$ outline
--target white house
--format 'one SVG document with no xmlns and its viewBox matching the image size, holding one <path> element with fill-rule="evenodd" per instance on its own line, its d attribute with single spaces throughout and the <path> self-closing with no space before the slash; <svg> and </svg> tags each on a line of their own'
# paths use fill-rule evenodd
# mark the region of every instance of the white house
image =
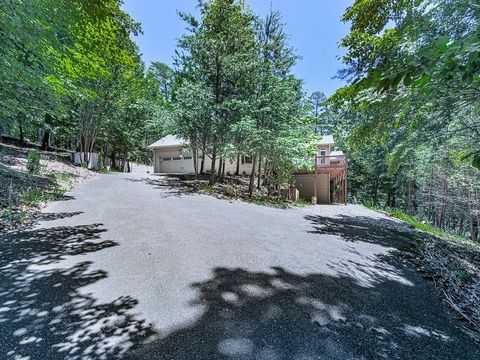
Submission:
<svg viewBox="0 0 480 360">
<path fill-rule="evenodd" d="M 153 151 L 154 167 L 154 173 L 185 174 L 194 173 L 193 155 L 186 141 L 173 135 L 167 135 L 149 146 L 147 148 Z M 252 168 L 252 162 L 250 157 L 242 155 L 240 159 L 239 174 L 250 175 Z M 228 159 L 225 164 L 225 174 L 234 174 L 236 171 L 236 160 Z M 211 166 L 211 159 L 206 155 L 204 165 L 204 171 L 210 170 Z M 201 158 L 198 158 L 198 169 L 200 169 Z M 218 158 L 217 165 L 218 167 Z"/>
<path fill-rule="evenodd" d="M 342 151 L 337 151 L 333 150 L 335 141 L 332 135 L 323 135 L 322 139 L 317 143 L 317 156 L 314 161 L 314 173 L 311 172 L 294 174 L 295 186 L 299 189 L 300 197 L 309 200 L 314 196 L 318 203 L 326 204 L 334 202 L 339 203 L 345 203 L 347 198 L 347 166 L 348 162 L 346 157 Z"/>
<path fill-rule="evenodd" d="M 309 172 L 294 174 L 295 185 L 299 190 L 301 197 L 310 200 L 312 196 L 316 197 L 318 203 L 346 202 L 347 170 L 347 160 L 342 151 L 333 150 L 334 142 L 333 135 L 324 135 L 317 145 L 317 155 L 315 159 L 314 173 Z M 147 147 L 153 151 L 154 167 L 154 173 L 181 174 L 195 173 L 192 153 L 187 142 L 173 135 L 168 135 Z M 240 156 L 239 174 L 250 175 L 252 170 L 252 160 L 247 156 Z M 228 159 L 225 164 L 225 174 L 232 174 L 236 173 L 236 159 Z M 211 167 L 211 158 L 205 156 L 204 171 L 208 172 Z M 200 159 L 198 159 L 198 169 L 200 169 Z"/>
</svg>

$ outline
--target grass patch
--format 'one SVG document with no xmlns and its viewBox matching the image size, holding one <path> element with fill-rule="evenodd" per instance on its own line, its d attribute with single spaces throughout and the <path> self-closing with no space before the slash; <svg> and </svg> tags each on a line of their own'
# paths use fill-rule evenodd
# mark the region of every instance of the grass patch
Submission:
<svg viewBox="0 0 480 360">
<path fill-rule="evenodd" d="M 311 201 L 308 201 L 305 199 L 300 198 L 300 199 L 296 201 L 290 202 L 291 205 L 295 207 L 306 207 L 312 205 Z"/>
<path fill-rule="evenodd" d="M 58 179 L 64 182 L 67 182 L 78 177 L 78 175 L 76 174 L 65 172 L 58 174 Z"/>
<path fill-rule="evenodd" d="M 407 215 L 402 212 L 398 210 L 391 210 L 390 212 L 389 210 L 389 215 L 394 217 L 405 222 L 406 222 L 411 225 L 416 229 L 430 233 L 440 237 L 444 237 L 448 234 L 424 222 L 421 222 L 417 220 L 411 216 Z"/>
<path fill-rule="evenodd" d="M 424 221 L 419 220 L 414 217 L 408 215 L 397 209 L 385 208 L 381 208 L 373 205 L 373 204 L 366 203 L 363 205 L 373 210 L 385 213 L 395 218 L 405 222 L 409 224 L 416 229 L 454 243 L 467 247 L 471 250 L 480 251 L 480 243 L 476 243 L 465 237 L 455 234 L 450 233 L 437 228 L 430 224 Z"/>
<path fill-rule="evenodd" d="M 199 187 L 200 190 L 208 193 L 211 194 L 215 193 L 215 188 L 207 183 L 201 183 Z"/>
<path fill-rule="evenodd" d="M 294 207 L 305 207 L 311 205 L 311 203 L 303 199 L 300 199 L 296 201 L 291 201 L 285 200 L 281 198 L 256 197 L 255 197 L 250 198 L 245 200 L 251 203 L 264 206 L 271 206 L 283 208 Z"/>
<path fill-rule="evenodd" d="M 12 223 L 21 222 L 25 220 L 27 216 L 27 212 L 26 212 L 22 210 L 16 210 L 13 205 L 10 205 L 0 211 L 0 219 L 3 224 L 3 222 Z"/>
<path fill-rule="evenodd" d="M 45 191 L 39 188 L 28 188 L 26 191 L 22 192 L 20 199 L 22 204 L 29 206 L 36 206 L 42 203 L 44 203 L 57 200 L 63 197 L 66 191 L 66 190 L 57 187 L 50 191 Z"/>
</svg>

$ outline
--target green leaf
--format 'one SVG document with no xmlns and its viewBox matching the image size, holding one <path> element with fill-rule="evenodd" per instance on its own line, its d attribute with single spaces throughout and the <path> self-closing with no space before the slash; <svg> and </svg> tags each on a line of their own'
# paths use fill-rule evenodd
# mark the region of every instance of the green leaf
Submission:
<svg viewBox="0 0 480 360">
<path fill-rule="evenodd" d="M 479 170 L 480 170 L 480 153 L 478 153 L 474 155 L 472 161 L 472 166 Z"/>
</svg>

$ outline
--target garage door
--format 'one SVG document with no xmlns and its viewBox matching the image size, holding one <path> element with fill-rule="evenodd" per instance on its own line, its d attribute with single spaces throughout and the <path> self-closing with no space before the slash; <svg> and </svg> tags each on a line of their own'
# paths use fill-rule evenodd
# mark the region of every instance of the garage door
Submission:
<svg viewBox="0 0 480 360">
<path fill-rule="evenodd" d="M 192 157 L 186 154 L 181 156 L 163 156 L 160 160 L 160 172 L 165 173 L 193 173 L 194 171 Z"/>
</svg>

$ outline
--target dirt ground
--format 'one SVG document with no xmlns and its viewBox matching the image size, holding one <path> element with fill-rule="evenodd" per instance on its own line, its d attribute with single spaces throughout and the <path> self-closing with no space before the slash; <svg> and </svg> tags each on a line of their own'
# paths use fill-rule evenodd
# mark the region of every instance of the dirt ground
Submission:
<svg viewBox="0 0 480 360">
<path fill-rule="evenodd" d="M 43 207 L 46 202 L 59 199 L 68 191 L 92 178 L 96 174 L 86 169 L 72 165 L 70 161 L 70 154 L 65 152 L 39 151 L 41 160 L 39 174 L 35 175 L 29 173 L 26 166 L 28 154 L 32 149 L 19 147 L 11 144 L 0 143 L 0 228 L 23 219 L 27 213 L 33 212 L 39 208 Z"/>
</svg>

